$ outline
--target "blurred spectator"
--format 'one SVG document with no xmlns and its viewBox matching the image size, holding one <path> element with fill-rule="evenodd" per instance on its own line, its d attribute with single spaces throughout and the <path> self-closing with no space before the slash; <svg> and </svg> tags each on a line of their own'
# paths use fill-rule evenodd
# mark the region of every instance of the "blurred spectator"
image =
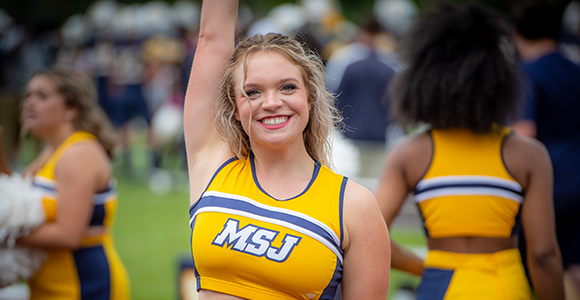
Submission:
<svg viewBox="0 0 580 300">
<path fill-rule="evenodd" d="M 130 149 L 130 132 L 129 123 L 136 117 L 140 117 L 146 122 L 149 146 L 151 145 L 151 114 L 143 93 L 143 63 L 141 59 L 141 44 L 137 41 L 123 41 L 115 43 L 107 40 L 97 42 L 95 58 L 96 63 L 95 67 L 96 71 L 95 76 L 97 80 L 99 103 L 105 111 L 120 134 L 121 140 L 123 171 L 130 176 L 132 171 Z"/>
<path fill-rule="evenodd" d="M 167 151 L 177 152 L 177 156 L 182 158 L 184 163 L 179 166 L 185 166 L 185 155 L 182 118 L 184 94 L 183 87 L 182 65 L 186 56 L 185 39 L 162 36 L 154 36 L 145 41 L 143 48 L 143 56 L 145 64 L 143 90 L 152 118 L 151 128 L 152 132 L 151 147 L 153 158 L 151 175 L 149 179 L 151 188 L 155 191 L 163 193 L 169 190 L 172 181 L 170 175 L 161 164 Z M 161 181 L 165 181 L 164 185 L 155 185 Z"/>
<path fill-rule="evenodd" d="M 521 65 L 525 73 L 524 83 L 526 96 L 522 119 L 513 125 L 515 130 L 528 136 L 535 137 L 545 145 L 550 155 L 554 171 L 554 203 L 556 218 L 557 237 L 559 242 L 567 278 L 567 299 L 579 299 L 580 283 L 580 220 L 577 216 L 580 212 L 580 123 L 580 67 L 567 59 L 558 51 L 559 39 L 561 35 L 562 9 L 547 2 L 538 2 L 513 7 L 514 44 L 521 59 Z M 521 249 L 525 249 L 524 241 L 520 240 Z"/>
<path fill-rule="evenodd" d="M 560 50 L 564 56 L 572 61 L 577 64 L 580 64 L 580 2 L 576 1 L 571 1 L 566 7 L 563 14 L 563 33 L 561 39 Z"/>
<path fill-rule="evenodd" d="M 349 64 L 341 77 L 340 83 L 336 91 L 339 103 L 338 107 L 343 116 L 346 127 L 344 134 L 347 138 L 352 140 L 359 151 L 359 159 L 360 167 L 358 177 L 367 177 L 378 178 L 380 171 L 380 163 L 385 153 L 385 145 L 387 130 L 389 126 L 387 106 L 384 99 L 387 86 L 398 68 L 398 63 L 389 50 L 380 49 L 377 45 L 378 37 L 384 30 L 375 18 L 370 18 L 362 27 L 355 39 L 360 59 Z"/>
</svg>

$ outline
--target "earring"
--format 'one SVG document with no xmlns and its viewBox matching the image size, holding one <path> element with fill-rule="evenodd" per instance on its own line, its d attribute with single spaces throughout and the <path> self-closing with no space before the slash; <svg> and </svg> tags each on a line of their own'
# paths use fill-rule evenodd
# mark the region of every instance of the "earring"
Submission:
<svg viewBox="0 0 580 300">
<path fill-rule="evenodd" d="M 73 119 L 74 115 L 72 111 L 67 111 L 65 114 L 65 118 L 67 121 L 71 121 Z"/>
</svg>

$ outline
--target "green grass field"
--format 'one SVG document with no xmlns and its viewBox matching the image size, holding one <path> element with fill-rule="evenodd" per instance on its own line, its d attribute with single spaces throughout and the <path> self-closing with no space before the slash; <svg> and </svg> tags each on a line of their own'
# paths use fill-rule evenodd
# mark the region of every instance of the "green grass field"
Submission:
<svg viewBox="0 0 580 300">
<path fill-rule="evenodd" d="M 119 195 L 120 199 L 117 218 L 114 230 L 114 237 L 116 245 L 129 273 L 132 295 L 132 299 L 176 299 L 177 258 L 181 255 L 189 253 L 188 246 L 189 242 L 188 213 L 188 195 L 183 192 L 174 192 L 161 196 L 151 193 L 145 184 L 119 180 Z"/>
</svg>

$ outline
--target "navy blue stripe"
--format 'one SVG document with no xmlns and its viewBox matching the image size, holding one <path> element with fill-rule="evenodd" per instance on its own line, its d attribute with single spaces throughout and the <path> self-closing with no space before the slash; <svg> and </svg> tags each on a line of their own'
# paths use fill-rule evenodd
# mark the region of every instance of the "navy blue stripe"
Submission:
<svg viewBox="0 0 580 300">
<path fill-rule="evenodd" d="M 335 270 L 331 279 L 329 283 L 325 288 L 322 293 L 319 299 L 322 300 L 330 300 L 334 299 L 335 296 L 339 285 L 342 281 L 342 274 L 343 270 L 339 260 L 337 260 Z"/>
<path fill-rule="evenodd" d="M 447 188 L 478 188 L 482 187 L 489 188 L 494 188 L 508 191 L 514 193 L 518 195 L 523 196 L 523 192 L 504 186 L 496 185 L 492 184 L 478 183 L 458 183 L 454 184 L 440 184 L 433 186 L 421 189 L 415 189 L 415 195 L 418 195 L 422 193 L 434 190 L 442 189 Z"/>
<path fill-rule="evenodd" d="M 415 203 L 417 207 L 419 215 L 421 218 L 422 223 L 422 227 L 423 227 L 426 237 L 430 237 L 429 232 L 425 224 L 425 219 L 423 215 L 423 213 L 419 206 L 419 203 Z"/>
<path fill-rule="evenodd" d="M 510 236 L 514 236 L 519 234 L 521 231 L 522 226 L 521 217 L 521 211 L 522 205 L 520 205 L 518 209 L 518 212 L 515 218 L 514 227 L 513 225 L 512 230 Z"/>
<path fill-rule="evenodd" d="M 339 202 L 339 211 L 340 231 L 341 235 L 340 236 L 340 240 L 342 246 L 344 234 L 343 215 L 343 209 L 344 197 L 347 181 L 348 183 L 348 178 L 343 176 L 343 180 L 341 186 Z"/>
<path fill-rule="evenodd" d="M 233 157 L 231 158 L 230 158 L 221 165 L 218 168 L 214 173 L 212 177 L 206 187 L 204 191 L 205 192 L 212 182 L 217 175 L 225 166 L 234 161 L 239 159 L 237 157 Z M 190 219 L 193 214 L 192 215 L 192 211 L 195 207 L 199 201 L 196 201 L 195 203 L 190 206 L 189 210 L 190 214 Z M 203 192 L 202 195 L 203 197 Z"/>
<path fill-rule="evenodd" d="M 190 236 L 190 248 L 193 266 L 193 271 L 196 278 L 196 288 L 198 292 L 201 288 L 200 279 L 200 275 L 197 270 L 195 263 L 195 260 L 193 256 L 193 243 L 192 245 L 193 239 L 193 224 L 195 224 L 195 219 L 192 223 L 192 228 Z"/>
<path fill-rule="evenodd" d="M 33 186 L 49 191 L 54 192 L 56 192 L 56 188 L 54 187 L 49 186 L 47 185 L 41 184 L 37 182 L 33 182 Z"/>
<path fill-rule="evenodd" d="M 92 216 L 90 223 L 90 226 L 100 226 L 104 225 L 104 221 L 106 213 L 104 204 L 100 204 L 98 205 L 94 205 L 94 208 Z"/>
<path fill-rule="evenodd" d="M 509 169 L 505 161 L 504 151 L 503 150 L 508 137 L 514 135 L 514 131 L 511 129 L 509 129 L 509 133 L 505 134 L 502 140 L 500 150 L 502 163 L 505 169 L 512 178 L 516 178 L 515 177 Z"/>
<path fill-rule="evenodd" d="M 256 185 L 260 191 L 269 196 L 269 197 L 278 201 L 286 201 L 294 199 L 301 196 L 302 195 L 307 191 L 308 191 L 311 186 L 314 182 L 319 172 L 321 165 L 319 161 L 315 160 L 315 168 L 313 172 L 313 174 L 310 181 L 305 189 L 299 194 L 290 198 L 286 199 L 278 199 L 272 196 L 265 191 L 261 186 L 257 178 L 254 161 L 254 157 L 253 153 L 250 153 L 250 161 L 252 173 L 253 178 Z"/>
<path fill-rule="evenodd" d="M 417 296 L 416 300 L 443 300 L 449 286 L 451 280 L 455 270 L 450 270 L 430 268 L 426 268 L 423 274 L 422 279 L 417 291 Z"/>
<path fill-rule="evenodd" d="M 94 246 L 96 247 L 83 248 L 72 252 L 76 267 L 80 285 L 81 296 L 81 300 L 110 300 L 111 282 L 109 264 L 103 246 Z"/>
<path fill-rule="evenodd" d="M 219 197 L 211 195 L 213 196 L 207 196 L 202 198 L 194 211 L 189 216 L 193 216 L 198 209 L 205 207 L 216 207 L 234 209 L 254 214 L 265 217 L 281 220 L 306 229 L 311 231 L 321 236 L 336 246 L 338 250 L 342 252 L 341 246 L 337 244 L 330 234 L 319 226 L 309 221 L 299 217 L 280 212 L 268 210 L 243 201 Z"/>
</svg>

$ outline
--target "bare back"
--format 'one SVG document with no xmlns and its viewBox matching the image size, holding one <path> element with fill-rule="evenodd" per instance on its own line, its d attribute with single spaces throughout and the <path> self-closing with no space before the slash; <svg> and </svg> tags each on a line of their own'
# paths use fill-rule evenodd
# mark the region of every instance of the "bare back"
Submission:
<svg viewBox="0 0 580 300">
<path fill-rule="evenodd" d="M 433 155 L 433 141 L 428 132 L 412 136 L 408 137 L 395 147 L 387 160 L 385 169 L 396 170 L 387 172 L 381 179 L 381 183 L 377 191 L 377 198 L 382 199 L 381 194 L 395 192 L 388 204 L 383 203 L 387 201 L 380 201 L 383 213 L 387 222 L 392 222 L 399 210 L 407 194 L 414 191 L 416 186 L 423 177 L 430 166 Z M 427 237 L 428 249 L 467 253 L 490 253 L 517 247 L 516 237 L 500 238 L 469 236 L 460 236 L 456 237 L 436 238 Z M 507 169 L 515 178 L 525 191 L 528 186 L 528 176 L 531 171 L 528 162 L 523 158 L 532 159 L 533 154 L 529 146 L 530 142 L 522 140 L 519 136 L 509 135 L 501 152 Z M 394 185 L 407 188 L 394 188 Z"/>
</svg>

